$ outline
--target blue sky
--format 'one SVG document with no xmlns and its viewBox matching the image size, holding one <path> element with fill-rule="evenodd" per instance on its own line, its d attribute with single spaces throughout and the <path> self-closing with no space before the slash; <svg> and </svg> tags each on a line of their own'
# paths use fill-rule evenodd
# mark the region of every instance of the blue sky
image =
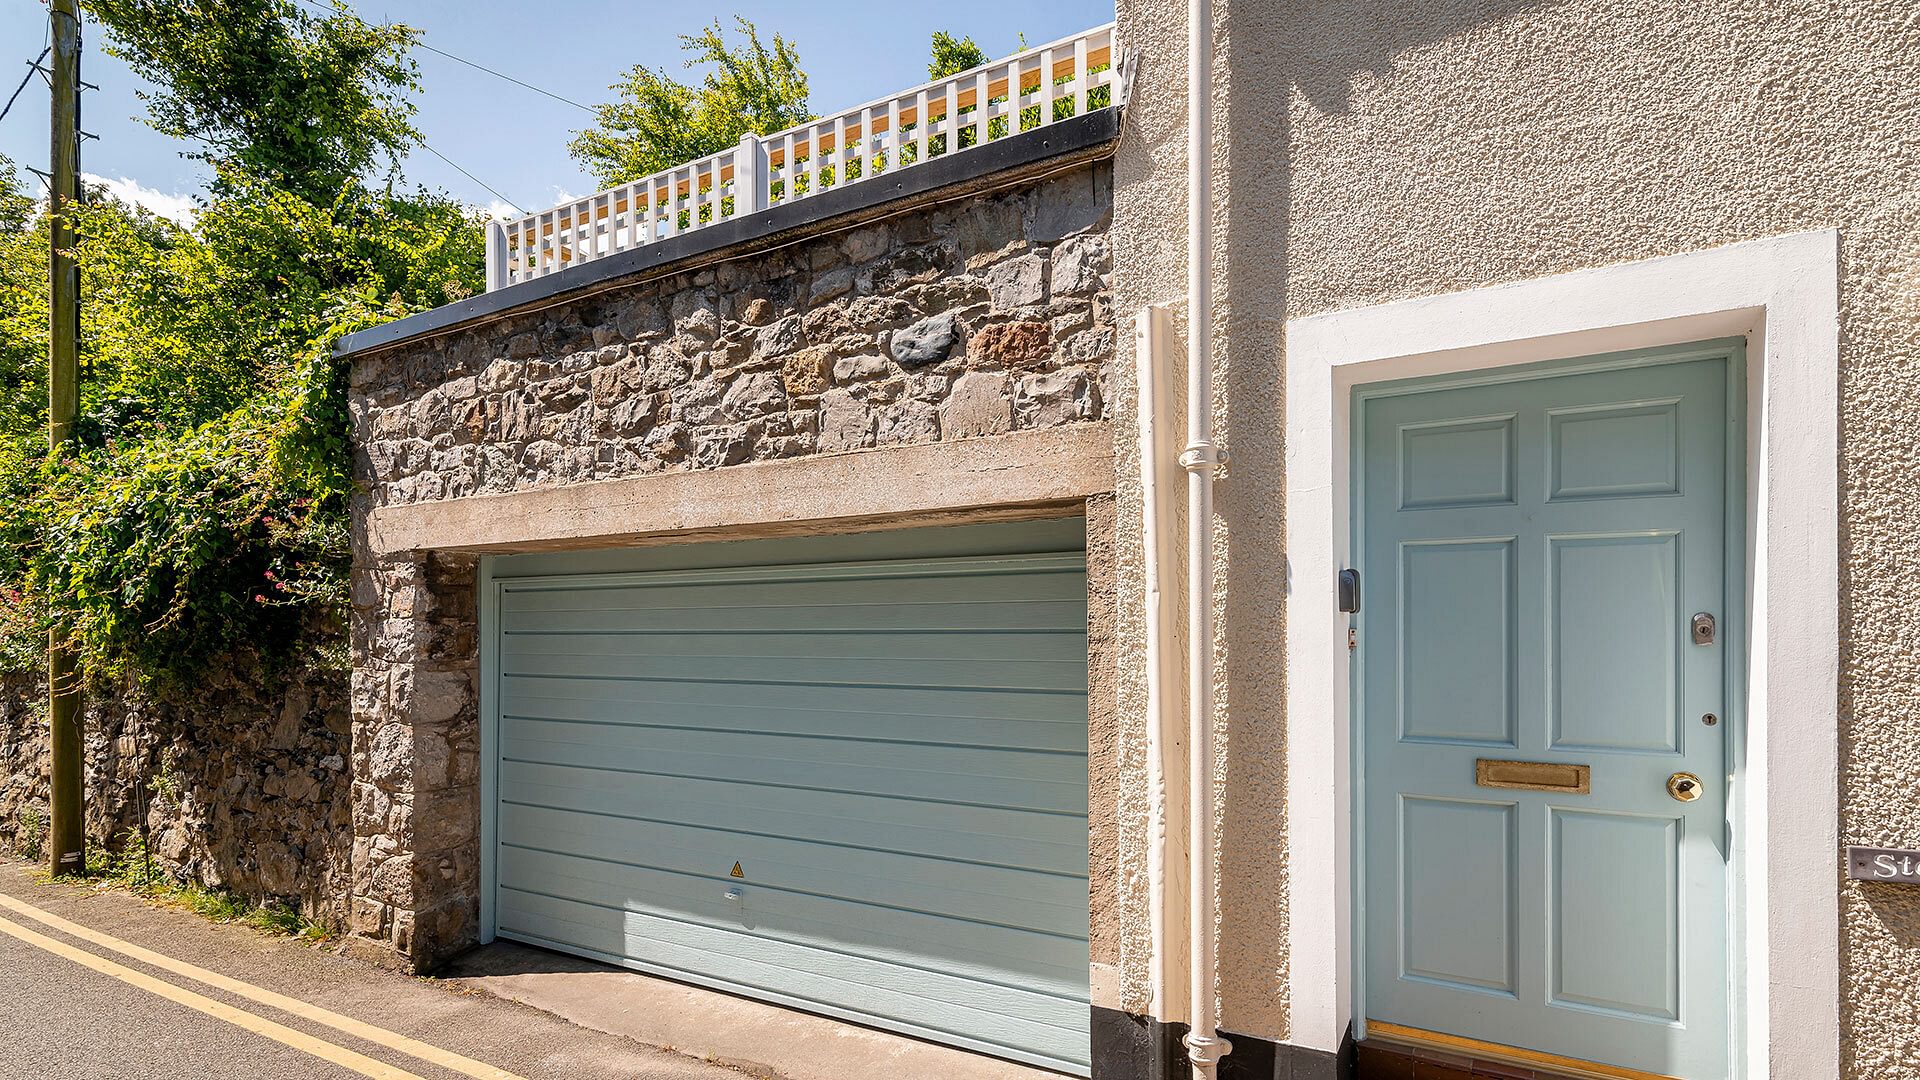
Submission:
<svg viewBox="0 0 1920 1080">
<path fill-rule="evenodd" d="M 758 24 L 764 38 L 777 31 L 795 42 L 811 80 L 811 103 L 817 113 L 850 106 L 924 81 L 929 39 L 935 29 L 971 36 L 993 57 L 1016 51 L 1018 33 L 1035 45 L 1111 20 L 1112 0 L 980 0 L 963 6 L 857 0 L 736 0 L 723 6 L 604 0 L 353 0 L 363 18 L 407 22 L 425 31 L 424 42 L 589 106 L 609 98 L 608 85 L 635 63 L 682 72 L 677 35 L 695 31 L 705 19 L 741 15 Z M 566 155 L 565 145 L 589 114 L 432 53 L 416 51 L 422 85 L 417 122 L 428 144 L 525 209 L 540 209 L 596 186 Z M 102 137 L 85 145 L 83 170 L 165 210 L 201 188 L 202 169 L 178 155 L 183 146 L 144 126 L 139 80 L 101 49 L 103 34 L 87 31 L 82 75 L 102 88 L 84 98 L 84 126 Z M 45 40 L 46 10 L 43 0 L 0 0 L 0 102 L 12 90 Z M 24 166 L 44 167 L 47 153 L 47 92 L 36 78 L 0 126 L 0 152 Z M 487 190 L 434 156 L 420 151 L 404 165 L 407 180 L 446 190 L 481 207 L 497 201 Z"/>
</svg>

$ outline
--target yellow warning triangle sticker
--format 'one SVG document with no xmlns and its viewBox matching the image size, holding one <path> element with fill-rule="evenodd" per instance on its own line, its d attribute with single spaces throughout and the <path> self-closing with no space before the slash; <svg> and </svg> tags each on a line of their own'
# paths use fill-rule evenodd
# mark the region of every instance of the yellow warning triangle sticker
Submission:
<svg viewBox="0 0 1920 1080">
<path fill-rule="evenodd" d="M 735 878 L 744 878 L 744 874 L 742 866 L 740 862 L 736 861 L 733 866 L 730 872 L 730 877 Z"/>
</svg>

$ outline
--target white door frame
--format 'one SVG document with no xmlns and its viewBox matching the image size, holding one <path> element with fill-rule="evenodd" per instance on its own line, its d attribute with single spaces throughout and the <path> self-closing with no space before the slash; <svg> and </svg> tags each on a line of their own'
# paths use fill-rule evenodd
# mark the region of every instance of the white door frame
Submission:
<svg viewBox="0 0 1920 1080">
<path fill-rule="evenodd" d="M 1839 1060 L 1838 729 L 1839 617 L 1838 482 L 1838 234 L 1830 230 L 1782 236 L 1640 262 L 1294 320 L 1287 327 L 1286 549 L 1288 562 L 1286 729 L 1290 1043 L 1332 1052 L 1354 1022 L 1352 750 L 1347 625 L 1333 601 L 1337 571 L 1350 565 L 1350 408 L 1355 385 L 1732 337 L 1747 339 L 1746 493 L 1746 757 L 1735 766 L 1732 888 L 1742 927 L 1730 945 L 1745 982 L 1730 996 L 1736 1018 L 1735 1074 L 1754 1080 L 1820 1080 L 1837 1076 Z"/>
</svg>

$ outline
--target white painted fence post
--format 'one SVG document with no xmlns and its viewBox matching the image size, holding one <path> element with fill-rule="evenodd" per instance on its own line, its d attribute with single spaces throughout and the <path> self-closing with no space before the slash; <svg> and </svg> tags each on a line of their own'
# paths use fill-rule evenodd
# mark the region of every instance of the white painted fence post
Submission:
<svg viewBox="0 0 1920 1080">
<path fill-rule="evenodd" d="M 742 135 L 739 146 L 734 156 L 734 196 L 736 217 L 765 210 L 770 203 L 771 174 L 767 150 L 759 137 L 751 132 Z M 787 171 L 792 173 L 790 160 Z"/>
<path fill-rule="evenodd" d="M 510 283 L 507 237 L 503 223 L 496 220 L 488 223 L 485 242 L 485 289 L 490 292 L 504 287 Z"/>
</svg>

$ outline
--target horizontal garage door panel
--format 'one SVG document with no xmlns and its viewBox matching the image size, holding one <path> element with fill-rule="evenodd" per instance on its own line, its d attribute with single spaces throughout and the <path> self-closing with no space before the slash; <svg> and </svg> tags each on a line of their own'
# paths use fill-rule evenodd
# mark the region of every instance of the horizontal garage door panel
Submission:
<svg viewBox="0 0 1920 1080">
<path fill-rule="evenodd" d="M 666 554 L 587 553 L 575 575 L 560 556 L 496 559 L 488 629 L 496 926 L 500 933 L 1082 1073 L 1088 1064 L 1086 579 L 1083 553 L 1057 548 L 1060 524 L 914 531 L 847 545 L 860 561 L 837 561 L 819 540 L 693 546 Z"/>
<path fill-rule="evenodd" d="M 944 661 L 1039 662 L 1084 666 L 1085 655 L 1071 652 L 1072 639 L 1059 631 L 976 630 L 943 632 L 829 630 L 816 628 L 773 632 L 753 630 L 693 633 L 670 629 L 572 633 L 506 631 L 503 660 L 524 659 L 531 665 L 553 655 L 631 656 L 637 646 L 632 637 L 643 634 L 650 639 L 641 646 L 649 656 L 691 659 L 808 659 L 840 663 L 885 661 L 891 663 L 937 659 Z"/>
<path fill-rule="evenodd" d="M 622 771 L 744 779 L 824 790 L 953 801 L 1069 813 L 1085 798 L 1085 761 L 1060 762 L 1058 753 L 938 746 L 734 732 L 700 733 L 684 729 L 501 718 L 502 759 Z"/>
<path fill-rule="evenodd" d="M 603 695 L 573 694 L 567 680 L 547 680 L 507 679 L 502 689 L 501 713 L 508 717 L 749 733 L 777 733 L 833 739 L 862 738 L 914 744 L 949 745 L 962 726 L 972 746 L 1078 753 L 1085 743 L 1085 726 L 1071 721 L 929 714 L 838 707 L 809 708 L 783 703 L 780 689 L 768 690 L 758 704 L 716 704 L 680 699 L 695 695 L 656 696 L 648 684 L 612 687 L 596 684 Z"/>
<path fill-rule="evenodd" d="M 1085 722 L 1065 715 L 1073 704 L 1049 695 L 1025 691 L 974 688 L 957 698 L 950 688 L 867 687 L 853 700 L 842 687 L 745 682 L 692 684 L 612 680 L 585 681 L 567 678 L 520 675 L 500 679 L 501 710 L 514 715 L 588 719 L 613 719 L 641 723 L 663 723 L 692 709 L 756 709 L 799 714 L 823 712 L 863 719 L 867 726 L 850 732 L 859 736 L 897 738 L 918 729 L 895 722 L 933 718 L 944 722 L 947 734 L 996 729 L 979 726 L 979 721 L 1009 721 L 1057 725 L 1084 732 Z M 550 710 L 532 699 L 561 704 Z M 845 732 L 838 728 L 813 730 L 824 733 Z M 612 712 L 581 713 L 583 707 Z M 793 722 L 808 722 L 803 714 Z"/>
<path fill-rule="evenodd" d="M 1050 997 L 1073 996 L 1086 979 L 1087 944 L 1066 936 L 1014 930 L 986 937 L 962 921 L 941 915 L 786 889 L 764 903 L 760 891 L 738 902 L 726 899 L 724 880 L 660 870 L 631 868 L 573 856 L 509 847 L 501 849 L 502 866 L 518 880 L 540 880 L 549 886 L 539 892 L 632 914 L 641 914 L 915 967 L 936 967 L 947 974 L 999 984 L 1016 975 L 1021 992 Z M 859 950 L 849 952 L 845 943 L 857 937 Z"/>
<path fill-rule="evenodd" d="M 502 611 L 502 627 L 513 634 L 592 632 L 669 632 L 699 634 L 744 631 L 820 630 L 824 632 L 1027 630 L 1035 626 L 1068 625 L 1085 614 L 1085 597 L 1052 600 L 1023 597 L 984 603 L 973 597 L 947 603 L 860 603 L 789 605 L 774 609 L 753 605 L 663 610 L 616 597 L 606 607 L 584 606 L 583 598 L 575 596 Z"/>
<path fill-rule="evenodd" d="M 986 560 L 892 560 L 854 564 L 723 568 L 661 571 L 638 575 L 589 575 L 527 583 L 502 600 L 502 616 L 511 620 L 523 612 L 641 610 L 666 619 L 715 610 L 799 606 L 983 604 L 1003 601 L 1074 600 L 1071 579 L 1083 573 L 1084 559 L 1070 554 L 1005 555 Z M 769 589 L 778 590 L 778 604 L 768 604 Z"/>
<path fill-rule="evenodd" d="M 555 898 L 502 890 L 501 911 L 530 927 L 527 937 L 610 957 L 645 956 L 647 964 L 805 1005 L 826 1003 L 830 1011 L 895 1022 L 892 1026 L 951 1035 L 965 1041 L 980 1040 L 1008 1047 L 1053 1046 L 1087 1039 L 1088 1010 L 1085 1001 L 1024 994 L 1025 1002 L 1010 1010 L 1007 1003 L 1017 991 L 919 969 L 793 945 Z"/>
<path fill-rule="evenodd" d="M 1039 815 L 1006 809 L 783 788 L 682 777 L 651 777 L 639 785 L 627 774 L 507 761 L 500 768 L 499 797 L 504 802 L 643 820 L 680 823 L 722 831 L 742 832 L 974 862 L 984 847 L 992 851 L 992 864 L 1051 872 L 1084 856 L 1087 841 L 1087 819 L 1076 815 Z"/>
<path fill-rule="evenodd" d="M 1050 932 L 1085 915 L 1084 879 L 910 855 L 538 808 L 521 806 L 503 817 L 499 833 L 502 845 L 569 853 L 610 862 L 725 878 L 735 861 L 743 864 L 744 882 L 758 888 L 777 888 L 862 899 L 872 903 Z"/>
<path fill-rule="evenodd" d="M 892 686 L 940 687 L 959 691 L 977 688 L 1071 691 L 1084 691 L 1085 666 L 1055 661 L 983 661 L 960 659 L 894 659 L 805 654 L 800 656 L 755 658 L 751 665 L 743 664 L 741 658 L 722 656 L 641 656 L 589 652 L 537 654 L 510 648 L 516 641 L 510 638 L 502 646 L 502 670 L 509 675 L 525 674 L 609 680 L 651 680 L 678 683 L 791 683 L 839 687 Z"/>
</svg>

